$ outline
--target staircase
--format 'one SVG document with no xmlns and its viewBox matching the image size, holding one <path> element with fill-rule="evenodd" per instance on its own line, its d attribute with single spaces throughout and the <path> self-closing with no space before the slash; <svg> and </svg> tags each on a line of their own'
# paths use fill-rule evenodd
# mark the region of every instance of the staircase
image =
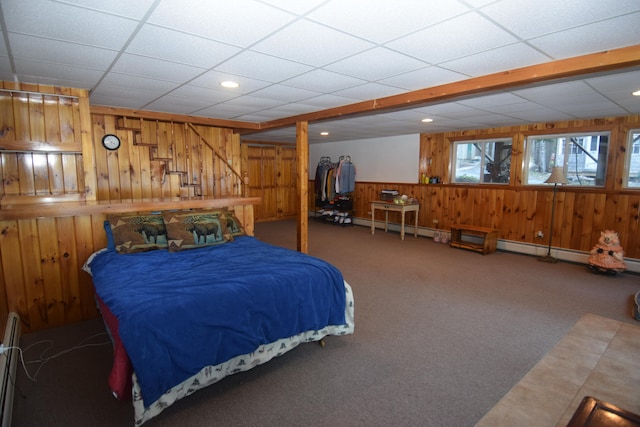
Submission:
<svg viewBox="0 0 640 427">
<path fill-rule="evenodd" d="M 178 163 L 175 153 L 175 135 L 173 134 L 174 124 L 170 121 L 170 126 L 172 134 L 170 143 L 166 152 L 161 152 L 162 149 L 159 143 L 160 123 L 157 119 L 155 122 L 155 132 L 149 132 L 150 134 L 154 133 L 156 137 L 152 135 L 145 135 L 143 131 L 144 127 L 144 121 L 142 118 L 138 119 L 133 119 L 125 116 L 117 117 L 116 126 L 117 129 L 131 131 L 133 136 L 133 146 L 146 146 L 149 150 L 149 158 L 151 162 L 154 173 L 161 177 L 160 183 L 165 184 L 166 175 L 177 175 L 179 178 L 179 183 L 181 190 L 181 197 L 203 197 L 202 178 L 202 160 L 199 166 L 201 179 L 198 182 L 198 178 L 194 173 L 190 172 L 192 160 L 189 151 L 189 144 L 185 144 L 185 160 L 186 170 L 179 170 L 175 167 Z M 185 134 L 187 131 L 187 126 L 185 123 Z"/>
</svg>

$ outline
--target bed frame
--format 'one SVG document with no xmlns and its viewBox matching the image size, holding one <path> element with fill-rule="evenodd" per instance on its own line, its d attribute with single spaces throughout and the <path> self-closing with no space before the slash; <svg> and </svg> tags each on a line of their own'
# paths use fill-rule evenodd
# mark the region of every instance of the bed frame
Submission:
<svg viewBox="0 0 640 427">
<path fill-rule="evenodd" d="M 230 375 L 251 369 L 293 349 L 302 343 L 315 341 L 323 345 L 323 338 L 329 335 L 345 335 L 354 333 L 354 302 L 351 288 L 345 280 L 346 299 L 345 316 L 346 325 L 327 326 L 320 330 L 310 331 L 263 345 L 251 353 L 238 356 L 232 359 L 215 366 L 204 367 L 201 371 L 170 390 L 154 402 L 145 404 L 142 398 L 140 387 L 134 371 L 133 380 L 132 400 L 134 411 L 134 419 L 135 425 L 140 425 L 153 418 L 173 403 L 191 394 L 200 389 L 215 383 Z M 259 197 L 240 197 L 236 198 L 216 199 L 172 200 L 140 202 L 133 204 L 112 204 L 108 205 L 90 204 L 80 208 L 84 214 L 91 212 L 101 214 L 137 212 L 162 211 L 174 209 L 203 208 L 226 208 L 233 211 L 244 227 L 245 233 L 250 236 L 254 236 L 254 222 L 253 205 L 262 202 Z"/>
</svg>

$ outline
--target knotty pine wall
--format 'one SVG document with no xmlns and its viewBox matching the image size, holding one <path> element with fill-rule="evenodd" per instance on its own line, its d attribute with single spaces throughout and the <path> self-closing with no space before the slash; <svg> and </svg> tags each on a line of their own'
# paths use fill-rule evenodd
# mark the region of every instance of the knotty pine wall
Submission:
<svg viewBox="0 0 640 427">
<path fill-rule="evenodd" d="M 190 196 L 223 198 L 242 195 L 241 160 L 239 136 L 226 128 L 158 120 L 142 117 L 130 119 L 117 110 L 92 114 L 87 91 L 46 86 L 0 82 L 0 192 L 2 207 L 11 204 L 23 207 L 46 200 L 61 206 L 70 201 L 92 201 L 123 204 L 142 199 L 153 200 Z M 62 207 L 54 214 L 46 217 L 34 211 L 22 217 L 13 217 L 0 209 L 0 324 L 11 310 L 20 314 L 24 333 L 75 322 L 97 316 L 92 279 L 81 268 L 91 253 L 107 245 L 103 227 L 104 213 L 80 214 Z M 118 151 L 109 151 L 102 147 L 101 140 L 106 133 L 118 134 L 123 144 Z M 240 205 L 234 209 L 241 220 L 248 217 L 253 224 L 253 210 Z"/>
<path fill-rule="evenodd" d="M 640 259 L 640 190 L 623 190 L 622 183 L 628 129 L 640 127 L 640 116 L 623 117 L 536 124 L 510 127 L 421 135 L 420 146 L 420 173 L 444 178 L 444 184 L 416 184 L 412 184 L 356 182 L 354 197 L 356 216 L 368 220 L 370 210 L 368 201 L 378 199 L 381 189 L 396 188 L 401 193 L 420 199 L 419 227 L 435 228 L 434 220 L 438 221 L 437 228 L 449 229 L 452 224 L 471 224 L 499 229 L 499 239 L 547 246 L 551 216 L 552 186 L 522 186 L 523 176 L 522 163 L 525 151 L 524 146 L 525 137 L 530 134 L 579 132 L 607 130 L 611 132 L 605 188 L 582 188 L 559 186 L 552 235 L 552 246 L 561 248 L 587 252 L 591 250 L 603 229 L 612 229 L 618 232 L 627 257 Z M 510 185 L 484 185 L 450 184 L 448 179 L 451 162 L 450 150 L 453 141 L 502 137 L 513 137 L 513 153 Z M 390 221 L 400 222 L 398 213 L 390 213 Z M 536 237 L 537 230 L 543 230 L 545 238 L 541 239 Z M 384 213 L 379 211 L 376 218 L 383 221 Z M 308 202 L 313 206 L 312 194 Z"/>
</svg>

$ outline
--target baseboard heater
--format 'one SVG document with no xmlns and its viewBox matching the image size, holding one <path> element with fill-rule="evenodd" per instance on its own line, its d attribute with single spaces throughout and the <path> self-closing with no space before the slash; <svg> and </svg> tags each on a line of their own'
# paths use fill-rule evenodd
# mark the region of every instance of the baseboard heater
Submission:
<svg viewBox="0 0 640 427">
<path fill-rule="evenodd" d="M 19 316 L 15 312 L 10 312 L 7 319 L 4 337 L 2 343 L 4 351 L 0 356 L 0 422 L 2 427 L 10 427 L 13 409 L 13 400 L 15 387 L 16 371 L 20 355 L 18 350 L 11 347 L 17 347 L 19 343 L 21 328 L 21 321 Z"/>
</svg>

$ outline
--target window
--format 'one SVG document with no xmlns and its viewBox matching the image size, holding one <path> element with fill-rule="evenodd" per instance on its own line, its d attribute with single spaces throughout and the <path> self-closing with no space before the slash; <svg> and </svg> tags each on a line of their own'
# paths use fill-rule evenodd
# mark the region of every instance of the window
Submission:
<svg viewBox="0 0 640 427">
<path fill-rule="evenodd" d="M 625 186 L 629 188 L 640 188 L 640 129 L 634 129 L 629 132 L 629 138 L 627 146 L 627 153 L 625 173 Z"/>
<path fill-rule="evenodd" d="M 512 142 L 510 138 L 509 139 L 474 141 L 459 141 L 454 143 L 453 150 L 454 160 L 453 164 L 452 181 L 456 183 L 509 183 L 512 146 Z"/>
<path fill-rule="evenodd" d="M 578 186 L 604 186 L 609 140 L 609 132 L 596 132 L 583 134 L 545 135 L 529 136 L 526 141 L 527 154 L 525 164 L 525 183 L 531 185 L 542 184 L 550 175 L 553 167 L 558 166 L 563 167 L 569 185 Z M 638 163 L 640 167 L 640 157 Z"/>
</svg>

